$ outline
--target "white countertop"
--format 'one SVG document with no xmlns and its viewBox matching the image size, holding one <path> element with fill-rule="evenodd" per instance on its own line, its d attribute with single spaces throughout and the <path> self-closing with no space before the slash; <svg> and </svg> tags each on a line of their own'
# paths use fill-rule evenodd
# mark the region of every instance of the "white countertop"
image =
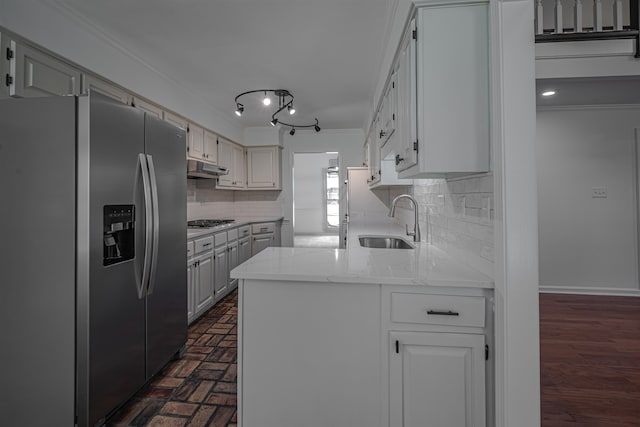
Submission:
<svg viewBox="0 0 640 427">
<path fill-rule="evenodd" d="M 214 227 L 200 228 L 187 228 L 187 238 L 189 239 L 205 235 L 239 227 L 255 223 L 270 222 L 277 222 L 283 220 L 283 217 L 270 217 L 266 218 L 262 217 L 256 217 L 258 218 L 240 219 L 236 219 L 235 222 Z"/>
<path fill-rule="evenodd" d="M 460 263 L 442 251 L 426 243 L 416 243 L 406 236 L 403 228 L 391 220 L 377 220 L 363 224 L 349 223 L 347 249 L 299 248 L 267 248 L 232 271 L 230 277 L 247 279 L 301 281 L 376 284 L 385 284 L 481 288 L 494 288 L 492 279 Z M 364 235 L 388 235 L 404 239 L 415 245 L 416 249 L 372 249 L 360 247 L 357 236 Z"/>
</svg>

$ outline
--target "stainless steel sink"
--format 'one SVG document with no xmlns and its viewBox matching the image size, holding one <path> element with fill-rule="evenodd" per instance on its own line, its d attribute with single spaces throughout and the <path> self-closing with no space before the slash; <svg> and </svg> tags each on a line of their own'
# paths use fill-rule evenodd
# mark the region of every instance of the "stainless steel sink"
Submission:
<svg viewBox="0 0 640 427">
<path fill-rule="evenodd" d="M 415 247 L 410 243 L 403 239 L 389 236 L 359 236 L 359 240 L 360 246 L 370 248 L 397 249 L 414 249 Z"/>
</svg>

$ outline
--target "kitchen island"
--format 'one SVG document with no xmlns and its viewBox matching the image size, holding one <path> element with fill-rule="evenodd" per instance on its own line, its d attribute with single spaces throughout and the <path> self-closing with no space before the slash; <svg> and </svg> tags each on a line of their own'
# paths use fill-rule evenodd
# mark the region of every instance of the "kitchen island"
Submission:
<svg viewBox="0 0 640 427">
<path fill-rule="evenodd" d="M 443 252 L 426 243 L 414 243 L 415 249 L 372 249 L 359 247 L 359 235 L 391 235 L 406 239 L 399 225 L 390 220 L 359 226 L 350 224 L 347 249 L 295 248 L 268 248 L 232 271 L 231 276 L 239 279 L 238 360 L 238 418 L 242 427 L 309 426 L 390 427 L 428 425 L 427 420 L 433 420 L 437 426 L 483 426 L 492 424 L 493 389 L 492 384 L 493 360 L 491 356 L 493 320 L 492 280 L 452 259 Z"/>
</svg>

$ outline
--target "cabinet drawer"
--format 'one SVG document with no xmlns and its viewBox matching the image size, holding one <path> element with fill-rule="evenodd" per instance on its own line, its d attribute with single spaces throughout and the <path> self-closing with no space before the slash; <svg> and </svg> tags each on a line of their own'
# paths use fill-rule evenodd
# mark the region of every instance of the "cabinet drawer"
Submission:
<svg viewBox="0 0 640 427">
<path fill-rule="evenodd" d="M 273 233 L 275 232 L 275 224 L 273 223 L 259 223 L 257 224 L 252 224 L 252 234 Z"/>
<path fill-rule="evenodd" d="M 214 235 L 215 245 L 217 247 L 226 244 L 227 240 L 227 232 L 225 231 L 226 232 L 221 232 Z"/>
<path fill-rule="evenodd" d="M 248 225 L 239 228 L 238 231 L 239 238 L 248 237 L 250 234 L 250 228 Z"/>
<path fill-rule="evenodd" d="M 192 241 L 188 241 L 187 244 L 187 258 L 191 258 L 195 253 L 194 242 Z"/>
<path fill-rule="evenodd" d="M 197 254 L 207 250 L 212 250 L 213 248 L 213 238 L 212 236 L 208 236 L 200 239 L 196 239 L 194 242 L 195 246 L 195 253 Z"/>
<path fill-rule="evenodd" d="M 232 229 L 227 231 L 228 239 L 228 241 L 233 241 L 238 239 L 238 229 L 236 228 L 237 229 Z"/>
<path fill-rule="evenodd" d="M 485 297 L 438 295 L 400 293 L 391 293 L 391 322 L 408 323 L 431 324 L 457 326 L 484 327 L 485 323 Z"/>
</svg>

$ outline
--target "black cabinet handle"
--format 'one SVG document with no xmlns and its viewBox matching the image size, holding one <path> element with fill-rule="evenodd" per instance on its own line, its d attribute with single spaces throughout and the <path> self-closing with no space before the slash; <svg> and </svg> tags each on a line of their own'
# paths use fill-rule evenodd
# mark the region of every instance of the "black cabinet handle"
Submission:
<svg viewBox="0 0 640 427">
<path fill-rule="evenodd" d="M 400 162 L 404 161 L 404 158 L 401 158 L 399 154 L 398 153 L 395 157 L 395 164 L 396 166 L 400 164 Z"/>
<path fill-rule="evenodd" d="M 454 316 L 459 316 L 459 314 L 460 313 L 449 310 L 447 311 L 427 310 L 427 315 L 435 315 Z"/>
</svg>

